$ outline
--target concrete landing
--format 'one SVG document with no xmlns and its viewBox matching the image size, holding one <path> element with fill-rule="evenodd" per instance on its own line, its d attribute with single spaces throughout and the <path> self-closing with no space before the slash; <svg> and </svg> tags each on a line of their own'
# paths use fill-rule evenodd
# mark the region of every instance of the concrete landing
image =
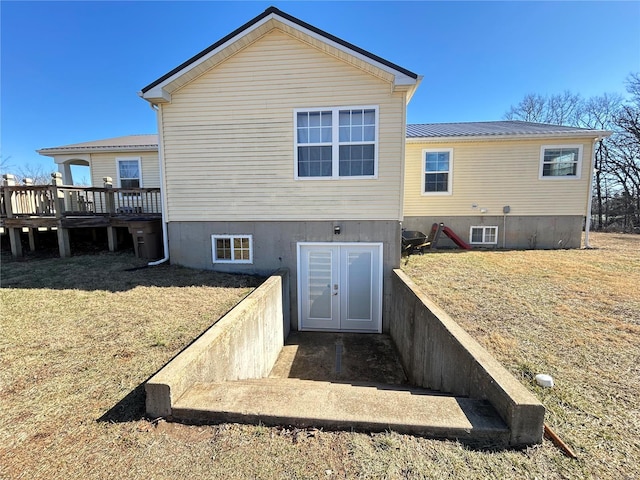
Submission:
<svg viewBox="0 0 640 480">
<path fill-rule="evenodd" d="M 335 430 L 382 431 L 389 429 L 397 432 L 446 439 L 456 439 L 466 443 L 488 445 L 507 445 L 510 431 L 488 402 L 442 395 L 420 388 L 396 385 L 345 383 L 335 383 L 294 379 L 268 378 L 219 383 L 197 384 L 192 387 L 173 405 L 173 419 L 187 422 L 204 423 L 235 422 L 271 425 L 289 425 L 301 428 L 314 427 Z"/>
<path fill-rule="evenodd" d="M 394 343 L 390 336 L 381 334 L 332 333 L 318 332 L 293 332 L 289 335 L 269 376 L 273 378 L 295 378 L 309 380 L 339 382 L 370 382 L 382 384 L 406 384 L 407 380 Z"/>
</svg>

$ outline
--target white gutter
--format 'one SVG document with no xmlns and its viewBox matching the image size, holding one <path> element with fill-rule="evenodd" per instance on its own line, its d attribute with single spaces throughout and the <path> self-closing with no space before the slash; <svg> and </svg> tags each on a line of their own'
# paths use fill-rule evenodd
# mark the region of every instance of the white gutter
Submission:
<svg viewBox="0 0 640 480">
<path fill-rule="evenodd" d="M 589 183 L 588 196 L 586 209 L 585 232 L 585 243 L 584 247 L 587 249 L 592 248 L 589 242 L 589 238 L 590 228 L 592 216 L 592 207 L 593 187 L 595 168 L 596 142 L 601 141 L 603 137 L 595 137 L 593 141 L 592 148 L 592 152 L 590 168 Z"/>
<path fill-rule="evenodd" d="M 155 266 L 169 261 L 168 229 L 165 194 L 166 190 L 166 185 L 163 166 L 164 162 L 162 127 L 162 109 L 150 103 L 151 108 L 155 110 L 157 114 L 158 132 L 158 147 L 159 169 L 161 192 L 162 225 L 163 239 L 163 246 L 164 256 L 162 259 L 148 263 L 148 266 Z"/>
</svg>

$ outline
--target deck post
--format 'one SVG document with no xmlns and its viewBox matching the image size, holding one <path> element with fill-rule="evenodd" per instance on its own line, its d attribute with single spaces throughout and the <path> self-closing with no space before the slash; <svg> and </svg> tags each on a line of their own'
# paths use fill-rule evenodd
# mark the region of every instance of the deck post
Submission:
<svg viewBox="0 0 640 480">
<path fill-rule="evenodd" d="M 71 256 L 70 240 L 69 229 L 65 228 L 57 227 L 57 234 L 59 250 L 59 254 L 61 258 L 63 258 Z"/>
<path fill-rule="evenodd" d="M 117 234 L 116 227 L 110 226 L 107 227 L 107 231 L 108 247 L 110 252 L 114 252 L 118 249 Z"/>
<path fill-rule="evenodd" d="M 14 218 L 15 203 L 14 196 L 10 189 L 4 189 L 4 197 L 6 213 L 7 218 Z M 15 176 L 12 174 L 3 174 L 3 186 L 7 187 L 16 186 Z"/>
<path fill-rule="evenodd" d="M 60 257 L 63 258 L 70 256 L 71 254 L 69 229 L 62 227 L 62 221 L 63 213 L 65 210 L 65 203 L 64 192 L 58 190 L 58 187 L 63 185 L 62 176 L 61 172 L 55 172 L 51 174 L 52 180 L 52 196 L 55 202 L 55 215 L 58 220 L 57 233 L 59 252 Z"/>
<path fill-rule="evenodd" d="M 108 189 L 105 193 L 105 200 L 107 212 L 111 215 L 115 215 L 115 203 L 114 194 L 111 189 L 113 188 L 112 177 L 103 177 L 103 188 Z M 107 231 L 108 245 L 109 251 L 113 252 L 117 250 L 117 233 L 116 228 L 112 226 L 108 226 Z"/>
<path fill-rule="evenodd" d="M 21 241 L 21 228 L 16 228 L 11 227 L 7 228 L 10 244 L 12 255 L 15 257 L 23 257 L 23 251 Z M 15 197 L 13 192 L 8 189 L 4 189 L 4 195 L 6 214 L 7 218 L 14 218 L 15 202 Z M 3 174 L 3 186 L 8 187 L 16 186 L 15 176 L 11 174 Z"/>
<path fill-rule="evenodd" d="M 113 184 L 112 177 L 103 177 L 103 188 L 108 189 L 105 193 L 105 197 L 106 209 L 110 216 L 115 214 L 115 200 L 113 190 L 112 192 Z"/>
<path fill-rule="evenodd" d="M 15 257 L 23 257 L 23 251 L 21 241 L 21 234 L 22 228 L 16 228 L 8 227 L 8 232 L 10 243 L 12 255 Z"/>
<path fill-rule="evenodd" d="M 32 252 L 36 250 L 35 237 L 35 229 L 31 228 L 28 229 L 28 230 L 29 250 Z"/>
<path fill-rule="evenodd" d="M 65 209 L 65 200 L 63 191 L 59 191 L 57 187 L 62 185 L 62 176 L 59 172 L 55 172 L 51 174 L 52 196 L 54 202 L 55 208 L 55 215 L 57 219 L 61 218 Z"/>
</svg>

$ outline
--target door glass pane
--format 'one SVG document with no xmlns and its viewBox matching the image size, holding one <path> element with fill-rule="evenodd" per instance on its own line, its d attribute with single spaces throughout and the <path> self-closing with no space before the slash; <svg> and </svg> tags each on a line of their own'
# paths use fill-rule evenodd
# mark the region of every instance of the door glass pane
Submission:
<svg viewBox="0 0 640 480">
<path fill-rule="evenodd" d="M 348 272 L 347 279 L 348 284 L 347 315 L 347 319 L 362 320 L 369 320 L 372 316 L 371 309 L 372 299 L 371 280 L 372 268 L 372 256 L 371 252 L 349 252 L 347 255 L 347 268 Z"/>
<path fill-rule="evenodd" d="M 332 252 L 328 251 L 315 251 L 309 253 L 309 280 L 308 284 L 309 314 L 309 318 L 322 319 L 331 319 L 332 315 L 331 306 L 332 298 L 331 291 L 332 271 Z"/>
</svg>

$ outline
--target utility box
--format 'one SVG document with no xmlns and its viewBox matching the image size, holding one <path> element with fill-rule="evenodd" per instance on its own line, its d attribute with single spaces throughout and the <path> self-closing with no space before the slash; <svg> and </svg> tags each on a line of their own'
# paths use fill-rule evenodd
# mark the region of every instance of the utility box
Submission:
<svg viewBox="0 0 640 480">
<path fill-rule="evenodd" d="M 161 258 L 163 253 L 162 248 L 162 224 L 160 219 L 133 219 L 128 222 L 128 229 L 133 238 L 134 249 L 136 257 L 151 260 Z"/>
</svg>

